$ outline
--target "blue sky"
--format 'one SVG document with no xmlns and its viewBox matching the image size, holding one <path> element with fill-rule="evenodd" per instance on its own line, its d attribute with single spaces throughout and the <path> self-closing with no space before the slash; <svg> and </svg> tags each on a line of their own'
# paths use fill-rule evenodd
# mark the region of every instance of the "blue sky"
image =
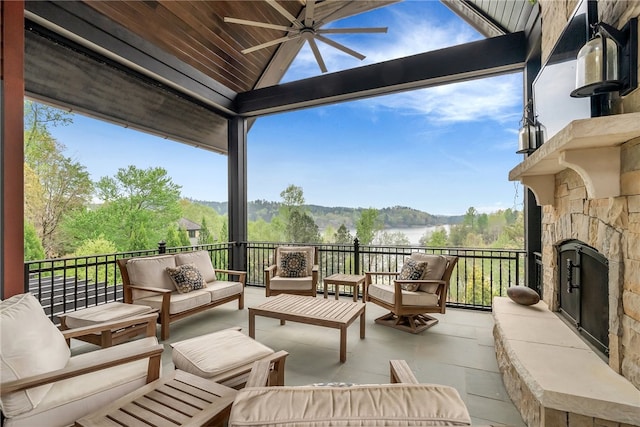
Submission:
<svg viewBox="0 0 640 427">
<path fill-rule="evenodd" d="M 291 184 L 303 187 L 306 203 L 328 206 L 369 207 L 407 206 L 435 214 L 462 214 L 471 206 L 483 212 L 522 207 L 522 186 L 507 180 L 508 172 L 523 159 L 517 153 L 517 133 L 522 112 L 521 73 L 508 75 L 264 117 L 257 119 L 248 136 L 248 199 L 280 200 L 280 192 Z M 162 166 L 182 189 L 182 196 L 202 200 L 227 201 L 227 157 L 222 155 L 74 114 L 73 125 L 53 129 L 54 136 L 67 147 L 67 155 L 85 165 L 94 181 L 132 164 L 142 168 Z M 388 26 L 388 34 L 329 35 L 335 40 L 367 56 L 362 62 L 318 41 L 329 72 L 365 65 L 477 40 L 483 38 L 438 1 L 413 1 L 409 0 L 333 23 L 332 27 Z M 305 45 L 282 82 L 318 75 L 320 71 L 310 50 Z"/>
</svg>

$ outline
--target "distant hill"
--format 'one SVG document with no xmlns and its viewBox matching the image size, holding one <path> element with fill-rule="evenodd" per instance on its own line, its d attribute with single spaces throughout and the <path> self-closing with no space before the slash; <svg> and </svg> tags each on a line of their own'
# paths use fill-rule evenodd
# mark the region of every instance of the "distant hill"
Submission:
<svg viewBox="0 0 640 427">
<path fill-rule="evenodd" d="M 385 228 L 402 228 L 432 226 L 461 223 L 464 217 L 463 215 L 451 216 L 433 215 L 413 208 L 398 206 L 379 209 L 379 216 L 383 223 Z M 351 229 L 355 229 L 355 224 L 364 208 L 332 207 L 313 205 L 306 205 L 319 228 L 324 229 L 329 225 L 337 229 L 342 224 Z M 272 218 L 278 214 L 281 203 L 262 200 L 248 201 L 248 221 L 255 221 L 262 218 L 265 222 L 270 222 Z M 192 202 L 201 204 L 212 208 L 222 215 L 227 214 L 228 210 L 228 202 L 221 202 L 191 200 Z"/>
</svg>

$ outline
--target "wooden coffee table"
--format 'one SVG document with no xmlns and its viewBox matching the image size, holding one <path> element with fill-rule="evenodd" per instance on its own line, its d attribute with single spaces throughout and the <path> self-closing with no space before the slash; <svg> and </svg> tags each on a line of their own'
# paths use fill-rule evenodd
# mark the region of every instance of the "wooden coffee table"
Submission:
<svg viewBox="0 0 640 427">
<path fill-rule="evenodd" d="M 180 370 L 176 370 L 165 378 L 161 378 L 142 387 L 106 406 L 102 409 L 82 418 L 75 423 L 75 427 L 124 426 L 137 426 L 146 425 L 141 420 L 155 426 L 188 426 L 221 425 L 228 420 L 232 404 L 238 391 Z"/>
<path fill-rule="evenodd" d="M 365 277 L 364 275 L 357 275 L 337 273 L 324 278 L 323 280 L 324 284 L 324 299 L 328 298 L 328 285 L 334 285 L 335 289 L 335 299 L 339 299 L 339 285 L 353 287 L 353 300 L 357 302 L 358 296 L 359 286 L 363 284 L 362 302 L 365 303 L 364 287 Z"/>
<path fill-rule="evenodd" d="M 355 302 L 340 301 L 304 296 L 282 294 L 275 297 L 271 297 L 265 302 L 258 306 L 249 308 L 249 336 L 255 339 L 255 317 L 260 316 L 280 319 L 282 326 L 287 320 L 295 322 L 338 329 L 340 330 L 340 362 L 346 362 L 347 328 L 354 322 L 356 318 L 360 317 L 360 338 L 365 339 L 365 309 L 366 305 Z"/>
</svg>

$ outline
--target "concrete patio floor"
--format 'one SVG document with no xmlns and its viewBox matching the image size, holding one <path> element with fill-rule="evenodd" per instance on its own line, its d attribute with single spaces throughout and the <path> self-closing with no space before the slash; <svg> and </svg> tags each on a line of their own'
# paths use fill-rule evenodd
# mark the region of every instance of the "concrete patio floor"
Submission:
<svg viewBox="0 0 640 427">
<path fill-rule="evenodd" d="M 339 363 L 339 330 L 290 322 L 282 327 L 276 319 L 256 317 L 256 339 L 275 350 L 285 350 L 289 352 L 285 365 L 285 385 L 297 385 L 324 382 L 371 383 L 387 383 L 389 379 L 388 359 L 405 359 L 420 382 L 450 385 L 457 389 L 468 408 L 474 424 L 487 424 L 511 426 L 526 426 L 507 394 L 496 361 L 492 332 L 493 320 L 491 313 L 448 308 L 446 315 L 433 315 L 441 321 L 428 330 L 416 335 L 376 324 L 373 320 L 387 311 L 369 302 L 366 309 L 366 339 L 359 339 L 359 319 L 348 328 L 346 363 Z M 247 287 L 245 293 L 245 310 L 238 310 L 235 301 L 171 324 L 171 339 L 164 341 L 163 372 L 167 373 L 174 369 L 171 357 L 170 343 L 236 326 L 242 327 L 243 333 L 248 333 L 248 307 L 256 306 L 265 300 L 264 288 Z M 74 342 L 74 351 L 84 351 L 87 344 Z M 343 296 L 346 302 L 352 298 Z"/>
</svg>

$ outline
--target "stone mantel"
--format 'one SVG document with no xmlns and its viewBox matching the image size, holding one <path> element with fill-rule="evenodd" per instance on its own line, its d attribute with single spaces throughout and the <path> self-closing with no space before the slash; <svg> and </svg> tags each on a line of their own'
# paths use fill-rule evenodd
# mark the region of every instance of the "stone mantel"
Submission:
<svg viewBox="0 0 640 427">
<path fill-rule="evenodd" d="M 620 196 L 620 146 L 625 142 L 640 136 L 640 112 L 574 120 L 546 142 L 509 173 L 509 180 L 514 181 L 518 180 L 532 190 L 539 205 L 554 205 L 555 174 L 567 168 L 575 170 L 584 181 L 589 200 Z"/>
</svg>

